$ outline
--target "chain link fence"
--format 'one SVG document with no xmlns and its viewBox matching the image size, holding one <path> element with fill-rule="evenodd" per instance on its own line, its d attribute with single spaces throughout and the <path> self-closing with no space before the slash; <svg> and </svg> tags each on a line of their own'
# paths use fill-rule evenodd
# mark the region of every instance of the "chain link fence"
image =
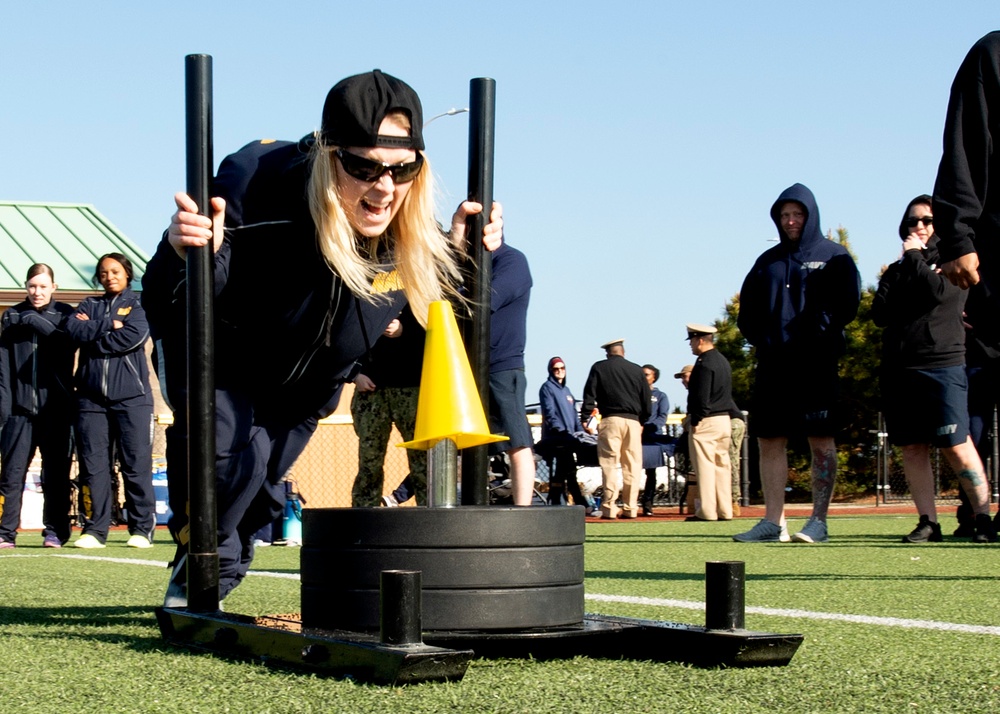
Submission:
<svg viewBox="0 0 1000 714">
<path fill-rule="evenodd" d="M 287 474 L 307 508 L 350 507 L 351 491 L 358 469 L 358 441 L 349 412 L 350 394 L 347 389 L 337 413 L 321 421 L 306 449 Z M 900 449 L 891 446 L 880 414 L 878 428 L 872 431 L 872 473 L 877 501 L 884 504 L 909 501 L 910 497 L 903 470 Z M 685 454 L 667 456 L 656 471 L 657 489 L 653 500 L 656 507 L 683 507 L 693 472 Z M 165 427 L 171 423 L 170 415 L 158 415 L 155 421 L 153 434 L 154 484 L 158 522 L 165 523 L 167 513 L 166 480 L 169 476 L 169 466 L 165 459 Z M 396 446 L 404 439 L 393 428 L 385 459 L 383 493 L 390 494 L 408 474 L 406 450 Z M 939 449 L 931 449 L 937 499 L 944 504 L 957 503 L 959 483 L 956 476 Z M 987 436 L 988 446 L 985 466 L 991 485 L 991 501 L 997 502 L 1000 489 L 1000 466 L 997 416 Z M 25 512 L 22 516 L 23 527 L 34 527 L 37 519 L 32 514 L 34 509 L 40 509 L 40 463 L 36 454 L 26 484 Z M 578 468 L 578 479 L 585 494 L 589 496 L 601 487 L 601 470 L 594 465 Z M 551 463 L 539 457 L 536 461 L 536 487 L 544 499 L 547 495 Z M 749 441 L 745 439 L 742 446 L 743 505 L 748 505 L 749 466 L 747 462 Z M 683 438 L 680 424 L 683 415 L 673 414 L 668 423 L 668 433 L 675 438 Z M 528 416 L 536 442 L 540 439 L 540 416 L 530 404 Z M 75 458 L 71 477 L 76 483 L 77 469 Z M 77 513 L 75 496 L 72 513 Z M 124 501 L 119 488 L 119 503 Z"/>
<path fill-rule="evenodd" d="M 900 448 L 890 445 L 883 416 L 880 412 L 878 416 L 878 429 L 871 431 L 876 440 L 875 457 L 876 493 L 877 501 L 886 504 L 911 500 L 903 468 L 903 462 Z M 931 447 L 931 460 L 934 477 L 936 500 L 945 504 L 958 504 L 958 491 L 960 487 L 957 476 L 940 449 Z M 990 501 L 996 503 L 1000 494 L 1000 479 L 997 474 L 1000 468 L 997 415 L 994 411 L 993 423 L 985 436 L 986 441 L 984 466 L 990 485 Z"/>
</svg>

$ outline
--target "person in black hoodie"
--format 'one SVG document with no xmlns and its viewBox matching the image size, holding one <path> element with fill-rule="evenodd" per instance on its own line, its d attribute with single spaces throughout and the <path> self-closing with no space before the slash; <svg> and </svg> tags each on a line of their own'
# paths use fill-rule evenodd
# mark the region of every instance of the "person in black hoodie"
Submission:
<svg viewBox="0 0 1000 714">
<path fill-rule="evenodd" d="M 871 312 L 874 323 L 884 329 L 880 382 L 890 441 L 902 448 L 904 471 L 920 518 L 917 527 L 902 540 L 911 543 L 939 542 L 943 538 L 937 521 L 930 444 L 940 448 L 956 473 L 977 514 L 974 542 L 989 542 L 997 540 L 989 514 L 989 491 L 983 467 L 970 435 L 967 380 L 965 368 L 965 329 L 961 320 L 967 293 L 949 282 L 937 268 L 939 257 L 933 224 L 932 197 L 923 194 L 909 202 L 898 231 L 903 241 L 902 259 L 888 267 L 881 277 Z"/>
<path fill-rule="evenodd" d="M 760 445 L 760 472 L 766 508 L 765 517 L 750 531 L 733 536 L 739 542 L 779 541 L 784 520 L 784 495 L 788 477 L 787 440 L 791 435 L 807 436 L 812 456 L 813 513 L 794 539 L 803 543 L 828 541 L 826 518 L 833 491 L 837 462 L 835 441 L 838 376 L 838 362 L 846 347 L 844 327 L 855 318 L 860 298 L 860 278 L 853 259 L 845 247 L 822 236 L 817 205 L 811 190 L 799 183 L 783 191 L 771 208 L 771 216 L 778 230 L 780 244 L 762 253 L 745 279 L 740 294 L 738 328 L 756 351 L 757 360 L 751 425 Z"/>
<path fill-rule="evenodd" d="M 43 547 L 60 548 L 70 537 L 70 497 L 72 378 L 75 348 L 64 329 L 65 318 L 73 312 L 72 306 L 51 299 L 57 287 L 52 267 L 38 262 L 29 268 L 26 279 L 27 299 L 5 311 L 0 322 L 0 426 L 0 507 L 0 548 L 13 548 L 20 519 L 21 497 L 29 464 L 37 447 L 41 454 L 43 473 Z"/>
<path fill-rule="evenodd" d="M 996 405 L 1000 400 L 1000 256 L 1000 192 L 997 188 L 1000 156 L 993 148 L 1000 135 L 1000 32 L 994 30 L 975 43 L 962 62 L 951 87 L 943 137 L 943 152 L 934 188 L 933 206 L 943 272 L 952 283 L 964 289 L 971 288 L 966 307 L 966 322 L 969 326 L 968 357 L 970 380 L 970 414 L 973 438 L 982 456 L 991 450 L 986 438 Z M 958 535 L 974 533 L 974 525 L 968 517 L 969 511 L 960 506 Z M 1000 528 L 999 511 L 993 525 Z"/>
<path fill-rule="evenodd" d="M 424 326 L 431 301 L 459 298 L 460 258 L 466 247 L 467 217 L 484 209 L 477 202 L 461 203 L 446 234 L 434 216 L 434 182 L 424 151 L 422 106 L 414 90 L 399 79 L 377 70 L 340 80 L 327 95 L 319 130 L 297 142 L 258 140 L 224 159 L 211 187 L 211 216 L 198 215 L 196 203 L 184 193 L 175 194 L 176 212 L 143 277 L 143 300 L 164 358 L 164 372 L 175 415 L 183 414 L 185 251 L 190 247 L 212 246 L 214 255 L 216 374 L 216 478 L 220 600 L 242 581 L 253 559 L 253 533 L 276 517 L 285 503 L 281 478 L 306 446 L 321 417 L 334 411 L 343 385 L 359 372 L 358 362 L 408 302 L 417 321 Z M 186 491 L 171 489 L 172 528 L 179 547 L 164 603 L 174 607 L 186 606 L 187 533 L 185 527 Z M 495 249 L 502 241 L 502 208 L 495 202 L 481 239 L 488 249 Z M 281 277 L 280 290 L 261 291 Z"/>
<path fill-rule="evenodd" d="M 957 286 L 967 288 L 982 281 L 985 285 L 984 318 L 989 322 L 993 334 L 1000 333 L 1000 237 L 1000 191 L 997 187 L 1000 170 L 1000 154 L 993 149 L 1000 136 L 1000 30 L 986 35 L 974 44 L 961 64 L 951 87 L 943 138 L 943 153 L 934 187 L 933 206 L 942 264 L 942 272 Z"/>
<path fill-rule="evenodd" d="M 82 496 L 83 532 L 73 545 L 79 548 L 104 548 L 111 520 L 113 453 L 117 453 L 124 485 L 129 537 L 127 547 L 151 548 L 155 526 L 155 496 L 152 481 L 152 439 L 153 401 L 144 346 L 149 338 L 149 329 L 139 296 L 131 290 L 133 268 L 130 260 L 121 253 L 109 253 L 99 259 L 92 282 L 105 288 L 104 296 L 86 298 L 66 321 L 65 329 L 81 348 L 75 378 L 77 405 L 76 437 Z"/>
</svg>

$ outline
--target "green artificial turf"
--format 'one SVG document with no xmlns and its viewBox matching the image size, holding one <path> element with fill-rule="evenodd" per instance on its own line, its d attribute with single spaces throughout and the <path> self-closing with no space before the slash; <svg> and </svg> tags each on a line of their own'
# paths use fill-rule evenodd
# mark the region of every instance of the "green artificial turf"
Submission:
<svg viewBox="0 0 1000 714">
<path fill-rule="evenodd" d="M 804 643 L 788 667 L 747 669 L 699 669 L 680 664 L 577 658 L 563 661 L 475 660 L 461 682 L 385 687 L 273 669 L 259 663 L 226 659 L 169 646 L 161 638 L 151 610 L 161 601 L 167 567 L 64 557 L 80 555 L 166 563 L 173 551 L 167 544 L 139 552 L 124 548 L 125 534 L 114 533 L 108 548 L 100 551 L 44 550 L 38 534 L 20 534 L 17 549 L 0 553 L 0 637 L 5 671 L 0 679 L 0 706 L 3 712 L 127 711 L 132 712 L 634 712 L 1000 712 L 1000 636 L 817 619 L 810 612 L 990 626 L 1000 625 L 1000 545 L 978 546 L 949 539 L 940 544 L 906 546 L 897 541 L 915 525 L 910 517 L 831 518 L 829 544 L 737 544 L 730 536 L 753 525 L 748 519 L 726 523 L 614 523 L 589 525 L 586 550 L 587 594 L 640 600 L 624 602 L 587 599 L 587 611 L 701 624 L 704 612 L 677 605 L 704 601 L 704 563 L 708 560 L 742 560 L 746 562 L 748 629 L 805 634 Z M 227 611 L 251 614 L 291 613 L 298 609 L 298 582 L 252 575 L 226 601 Z M 259 550 L 255 570 L 297 573 L 297 549 L 274 547 Z M 804 611 L 798 616 L 756 613 L 754 607 Z"/>
</svg>

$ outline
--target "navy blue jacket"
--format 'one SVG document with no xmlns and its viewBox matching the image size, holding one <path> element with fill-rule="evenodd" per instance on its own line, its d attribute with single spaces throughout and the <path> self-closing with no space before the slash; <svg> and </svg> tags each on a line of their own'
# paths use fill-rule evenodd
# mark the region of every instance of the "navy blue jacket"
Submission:
<svg viewBox="0 0 1000 714">
<path fill-rule="evenodd" d="M 747 341 L 756 347 L 758 358 L 772 356 L 838 356 L 843 354 L 846 344 L 844 328 L 856 315 L 860 299 L 860 279 L 855 263 L 845 247 L 824 237 L 821 231 L 818 208 L 812 192 L 801 184 L 795 184 L 784 191 L 771 207 L 771 214 L 779 233 L 779 244 L 761 254 L 745 279 L 740 292 L 740 307 L 737 324 Z M 779 216 L 782 203 L 795 200 L 805 207 L 807 217 L 800 240 L 791 242 L 781 229 Z"/>
<path fill-rule="evenodd" d="M 149 328 L 138 294 L 126 287 L 120 294 L 86 298 L 79 305 L 75 313 L 65 320 L 65 330 L 80 347 L 75 383 L 79 396 L 98 403 L 117 402 L 142 396 L 152 398 L 149 381 L 149 374 L 144 346 L 149 336 Z M 80 320 L 75 317 L 77 313 L 86 314 L 89 320 Z M 116 330 L 113 325 L 114 320 L 120 320 L 124 325 Z"/>
<path fill-rule="evenodd" d="M 513 369 L 524 369 L 524 354 L 526 343 L 526 321 L 532 280 L 526 258 L 523 253 L 504 242 L 492 255 L 491 310 L 490 335 L 491 343 L 489 372 L 493 373 Z"/>
<path fill-rule="evenodd" d="M 402 330 L 398 336 L 393 338 L 381 337 L 373 346 L 369 355 L 362 358 L 360 371 L 372 380 L 377 389 L 388 388 L 406 388 L 419 387 L 421 381 L 426 332 L 407 305 L 399 316 Z"/>
<path fill-rule="evenodd" d="M 576 401 L 567 385 L 561 383 L 551 374 L 539 389 L 539 398 L 542 420 L 542 441 L 559 434 L 564 435 L 582 432 L 583 429 L 576 406 Z"/>
<path fill-rule="evenodd" d="M 665 434 L 666 421 L 669 414 L 670 405 L 667 395 L 656 387 L 650 387 L 650 415 L 644 425 L 653 425 L 656 434 Z"/>
<path fill-rule="evenodd" d="M 315 226 L 309 213 L 306 192 L 309 170 L 308 154 L 310 138 L 297 142 L 254 141 L 223 160 L 211 192 L 227 200 L 225 240 L 215 256 L 216 382 L 220 388 L 242 390 L 273 403 L 294 422 L 325 410 L 342 383 L 357 371 L 357 363 L 406 303 L 402 290 L 386 292 L 383 300 L 373 304 L 356 298 L 327 264 L 317 245 Z M 156 337 L 173 344 L 172 350 L 166 343 L 167 373 L 183 377 L 184 264 L 164 237 L 143 276 L 143 297 Z"/>
<path fill-rule="evenodd" d="M 0 320 L 0 425 L 12 414 L 35 416 L 44 408 L 68 410 L 71 405 L 74 356 L 76 348 L 64 329 L 64 323 L 73 310 L 72 306 L 59 302 L 51 302 L 38 311 L 26 300 L 6 310 Z"/>
</svg>

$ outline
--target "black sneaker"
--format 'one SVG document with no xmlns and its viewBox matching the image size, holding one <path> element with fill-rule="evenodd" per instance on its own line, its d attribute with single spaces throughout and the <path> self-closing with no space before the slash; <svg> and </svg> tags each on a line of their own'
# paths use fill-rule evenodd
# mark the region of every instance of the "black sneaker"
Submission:
<svg viewBox="0 0 1000 714">
<path fill-rule="evenodd" d="M 992 520 L 988 514 L 977 514 L 975 524 L 976 535 L 971 539 L 975 543 L 990 543 L 997 542 L 997 531 Z"/>
<path fill-rule="evenodd" d="M 905 543 L 917 543 L 942 542 L 942 535 L 940 526 L 938 523 L 930 521 L 928 515 L 920 515 L 918 524 L 915 529 L 901 540 Z"/>
<path fill-rule="evenodd" d="M 959 525 L 952 534 L 956 537 L 965 538 L 972 538 L 975 534 L 975 526 L 974 522 L 968 522 L 964 521 L 959 523 Z"/>
</svg>

